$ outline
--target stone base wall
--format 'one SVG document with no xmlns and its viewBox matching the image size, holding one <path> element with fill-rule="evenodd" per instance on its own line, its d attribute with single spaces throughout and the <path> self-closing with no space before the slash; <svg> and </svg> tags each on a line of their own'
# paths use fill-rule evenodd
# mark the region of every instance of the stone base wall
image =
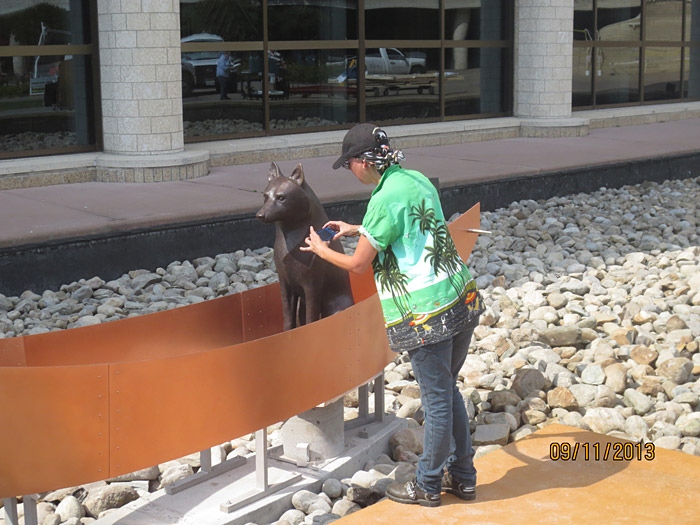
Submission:
<svg viewBox="0 0 700 525">
<path fill-rule="evenodd" d="M 104 167 L 97 167 L 95 170 L 95 180 L 99 182 L 142 183 L 165 182 L 190 180 L 207 175 L 209 171 L 209 167 L 208 162 L 199 162 L 193 164 L 178 166 L 154 167 L 141 167 L 137 168 L 131 167 L 122 168 Z"/>
</svg>

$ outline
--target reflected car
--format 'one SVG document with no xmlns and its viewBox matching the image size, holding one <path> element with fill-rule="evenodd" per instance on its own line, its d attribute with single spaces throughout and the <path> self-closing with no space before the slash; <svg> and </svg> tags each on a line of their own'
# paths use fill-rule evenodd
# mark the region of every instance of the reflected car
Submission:
<svg viewBox="0 0 700 525">
<path fill-rule="evenodd" d="M 214 89 L 219 93 L 219 87 L 216 76 L 217 63 L 222 51 L 194 51 L 192 52 L 182 52 L 181 56 L 182 72 L 182 88 L 183 96 L 187 97 L 192 95 L 195 89 Z M 233 93 L 237 92 L 238 74 L 240 67 L 240 60 L 232 55 L 229 62 L 229 92 Z M 181 39 L 181 43 L 204 42 L 223 42 L 223 38 L 217 35 L 205 33 L 199 33 Z"/>
</svg>

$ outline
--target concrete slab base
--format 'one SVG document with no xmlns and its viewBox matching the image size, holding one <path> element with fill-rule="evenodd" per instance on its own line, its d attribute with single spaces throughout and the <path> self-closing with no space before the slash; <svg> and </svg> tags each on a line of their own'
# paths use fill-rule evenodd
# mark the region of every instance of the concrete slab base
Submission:
<svg viewBox="0 0 700 525">
<path fill-rule="evenodd" d="M 588 135 L 589 131 L 589 120 L 580 118 L 569 118 L 565 119 L 525 119 L 521 120 L 520 137 L 537 138 L 552 138 L 575 137 L 580 137 Z"/>
<path fill-rule="evenodd" d="M 254 494 L 256 485 L 255 456 L 248 457 L 244 465 L 174 495 L 168 495 L 164 489 L 147 495 L 117 510 L 97 521 L 96 525 L 242 525 L 250 522 L 259 523 L 270 523 L 275 521 L 287 510 L 292 508 L 291 501 L 293 494 L 302 489 L 319 492 L 324 480 L 330 477 L 338 479 L 348 477 L 363 467 L 368 460 L 388 451 L 388 443 L 391 436 L 406 426 L 406 421 L 387 414 L 382 422 L 372 422 L 346 431 L 345 437 L 346 449 L 340 456 L 320 469 L 303 468 L 269 457 L 269 485 L 283 485 L 295 476 L 300 476 L 297 480 L 273 493 L 257 499 Z M 236 509 L 236 502 L 248 498 L 251 503 Z"/>
<path fill-rule="evenodd" d="M 342 525 L 389 524 L 455 524 L 470 523 L 493 524 L 548 523 L 574 524 L 603 523 L 697 523 L 700 515 L 700 498 L 696 495 L 700 483 L 700 457 L 631 442 L 558 424 L 553 424 L 535 433 L 488 454 L 474 462 L 478 472 L 476 501 L 466 502 L 444 493 L 441 507 L 431 508 L 396 503 L 386 499 L 342 519 Z M 576 449 L 576 458 L 571 457 Z"/>
</svg>

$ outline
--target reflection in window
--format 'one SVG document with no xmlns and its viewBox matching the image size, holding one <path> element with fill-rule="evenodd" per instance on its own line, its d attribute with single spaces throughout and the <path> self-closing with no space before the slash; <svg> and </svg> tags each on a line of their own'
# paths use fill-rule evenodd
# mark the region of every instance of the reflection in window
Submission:
<svg viewBox="0 0 700 525">
<path fill-rule="evenodd" d="M 332 2 L 292 2 L 280 0 L 268 0 L 268 28 L 270 40 L 344 40 L 357 38 L 357 0 L 340 0 Z"/>
<path fill-rule="evenodd" d="M 600 52 L 600 48 L 596 48 L 595 52 L 593 47 L 573 47 L 573 54 L 572 89 L 572 107 L 589 106 L 593 103 L 592 92 L 592 80 L 593 76 L 601 73 L 599 68 L 594 69 L 593 58 L 595 53 L 599 64 Z"/>
<path fill-rule="evenodd" d="M 90 42 L 89 33 L 89 25 L 84 14 L 88 9 L 88 0 L 45 0 L 40 3 L 26 0 L 10 2 L 6 7 L 6 2 L 1 2 L 2 6 L 0 13 L 0 46 L 37 45 L 52 45 L 85 44 Z"/>
<path fill-rule="evenodd" d="M 510 0 L 454 0 L 446 2 L 445 21 L 445 40 L 502 40 L 510 38 L 507 13 L 512 10 L 512 4 Z"/>
<path fill-rule="evenodd" d="M 683 4 L 684 0 L 666 0 L 662 2 L 645 0 L 645 40 L 650 41 L 679 41 L 681 38 L 683 16 L 682 15 Z"/>
<path fill-rule="evenodd" d="M 302 128 L 329 127 L 357 121 L 357 60 L 353 50 L 290 50 L 277 52 L 271 51 L 268 56 L 270 105 L 270 126 L 272 130 Z"/>
<path fill-rule="evenodd" d="M 258 0 L 188 0 L 180 2 L 181 35 L 183 38 L 193 35 L 213 35 L 225 41 L 258 41 L 263 39 L 262 14 L 262 2 Z"/>
<path fill-rule="evenodd" d="M 445 50 L 445 61 L 446 67 L 444 79 L 445 103 L 445 112 L 446 116 L 469 115 L 484 113 L 500 113 L 508 110 L 505 82 L 507 73 L 505 56 L 508 50 L 500 48 L 459 48 Z"/>
<path fill-rule="evenodd" d="M 595 29 L 594 24 L 593 5 L 592 1 L 587 2 L 574 2 L 574 32 L 573 39 L 576 41 L 590 41 L 594 40 Z"/>
<path fill-rule="evenodd" d="M 39 77 L 24 73 L 6 73 L 16 66 L 18 71 L 32 71 L 34 57 L 8 57 L 0 59 L 4 74 L 0 90 L 0 151 L 7 152 L 62 148 L 74 146 L 94 144 L 94 134 L 92 108 L 90 57 L 82 55 L 42 57 Z M 6 68 L 11 63 L 13 68 Z"/>
<path fill-rule="evenodd" d="M 412 0 L 400 0 L 389 2 L 382 0 L 365 0 L 365 30 L 367 39 L 387 39 L 436 40 L 440 39 L 439 29 L 440 22 L 439 0 L 423 0 L 419 2 Z"/>
<path fill-rule="evenodd" d="M 611 2 L 599 3 L 597 11 L 598 23 L 597 32 L 597 39 L 603 41 L 639 41 L 641 37 L 641 6 L 639 1 Z"/>
<path fill-rule="evenodd" d="M 201 137 L 213 135 L 248 134 L 262 132 L 264 119 L 262 89 L 262 52 L 227 52 L 219 51 L 202 53 L 182 53 L 183 110 L 184 132 L 185 137 Z"/>
<path fill-rule="evenodd" d="M 607 47 L 599 48 L 600 66 L 596 82 L 596 94 L 595 103 L 599 105 L 606 104 L 616 104 L 639 101 L 639 57 L 640 49 L 636 47 Z"/>
<path fill-rule="evenodd" d="M 687 41 L 700 42 L 700 0 L 686 0 L 686 12 L 685 25 L 684 40 Z"/>
<path fill-rule="evenodd" d="M 399 119 L 428 118 L 440 117 L 438 80 L 440 53 L 440 49 L 414 49 L 380 48 L 365 56 L 366 73 L 366 113 L 368 121 L 387 121 Z"/>
<path fill-rule="evenodd" d="M 680 99 L 681 49 L 674 47 L 647 47 L 645 51 L 644 66 L 644 101 Z"/>
</svg>

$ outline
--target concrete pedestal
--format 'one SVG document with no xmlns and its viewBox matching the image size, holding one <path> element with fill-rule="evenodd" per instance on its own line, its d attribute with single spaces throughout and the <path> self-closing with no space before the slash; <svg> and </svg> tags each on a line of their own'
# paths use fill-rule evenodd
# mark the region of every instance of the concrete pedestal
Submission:
<svg viewBox="0 0 700 525">
<path fill-rule="evenodd" d="M 319 463 L 338 456 L 344 451 L 344 437 L 343 398 L 330 404 L 314 408 L 291 418 L 282 426 L 281 433 L 284 456 L 305 467 L 308 463 Z"/>
</svg>

